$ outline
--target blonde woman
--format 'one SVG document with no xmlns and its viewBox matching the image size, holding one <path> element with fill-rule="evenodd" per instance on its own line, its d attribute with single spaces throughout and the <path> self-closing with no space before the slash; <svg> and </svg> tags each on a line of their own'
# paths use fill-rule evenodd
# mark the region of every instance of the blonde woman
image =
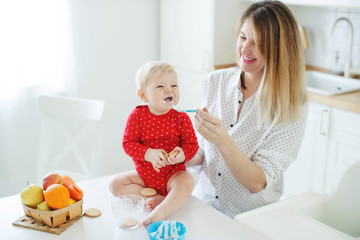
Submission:
<svg viewBox="0 0 360 240">
<path fill-rule="evenodd" d="M 283 193 L 283 174 L 291 162 L 295 160 L 303 137 L 305 127 L 307 110 L 307 94 L 303 78 L 304 68 L 304 59 L 296 20 L 288 8 L 279 1 L 264 1 L 252 4 L 239 19 L 236 30 L 238 67 L 215 71 L 209 75 L 204 85 L 204 109 L 197 109 L 195 120 L 200 148 L 193 160 L 189 162 L 187 166 L 201 164 L 202 168 L 193 195 L 231 217 L 246 211 L 277 201 Z"/>
</svg>

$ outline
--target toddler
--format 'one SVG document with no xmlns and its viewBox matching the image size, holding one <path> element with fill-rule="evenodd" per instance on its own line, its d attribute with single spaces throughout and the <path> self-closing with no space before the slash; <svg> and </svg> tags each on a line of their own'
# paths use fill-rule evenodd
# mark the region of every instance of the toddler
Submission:
<svg viewBox="0 0 360 240">
<path fill-rule="evenodd" d="M 192 177 L 186 170 L 185 163 L 194 157 L 198 149 L 197 139 L 190 119 L 187 114 L 174 110 L 173 106 L 178 103 L 180 95 L 177 76 L 174 67 L 164 62 L 148 62 L 140 67 L 136 75 L 137 93 L 140 98 L 147 105 L 139 105 L 129 115 L 123 137 L 123 149 L 133 160 L 136 171 L 124 172 L 115 177 L 110 184 L 110 190 L 114 196 L 129 194 L 139 195 L 143 197 L 140 192 L 144 187 L 156 189 L 157 195 L 146 198 L 146 206 L 150 212 L 148 218 L 141 223 L 146 226 L 153 222 L 162 220 L 179 209 L 186 201 L 194 186 L 194 181 Z"/>
</svg>

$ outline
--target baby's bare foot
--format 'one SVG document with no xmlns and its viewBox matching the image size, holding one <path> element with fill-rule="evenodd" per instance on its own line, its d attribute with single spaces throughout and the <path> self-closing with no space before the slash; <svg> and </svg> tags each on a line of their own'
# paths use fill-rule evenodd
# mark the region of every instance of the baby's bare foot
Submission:
<svg viewBox="0 0 360 240">
<path fill-rule="evenodd" d="M 154 209 L 164 200 L 165 196 L 163 196 L 158 194 L 152 197 L 149 197 L 146 201 L 146 206 L 150 212 Z"/>
<path fill-rule="evenodd" d="M 165 214 L 164 211 L 157 209 L 153 211 L 149 214 L 149 215 L 142 223 L 143 226 L 147 228 L 147 226 L 151 224 L 152 223 L 159 221 L 164 220 L 166 216 L 163 214 Z"/>
</svg>

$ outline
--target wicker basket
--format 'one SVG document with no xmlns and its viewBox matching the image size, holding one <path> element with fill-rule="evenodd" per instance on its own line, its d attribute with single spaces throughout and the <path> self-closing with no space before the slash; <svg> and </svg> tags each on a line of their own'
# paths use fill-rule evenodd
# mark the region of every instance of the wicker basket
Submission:
<svg viewBox="0 0 360 240">
<path fill-rule="evenodd" d="M 26 215 L 32 217 L 39 222 L 43 223 L 53 228 L 61 224 L 71 220 L 81 215 L 82 213 L 82 208 L 83 200 L 80 200 L 64 208 L 56 210 L 51 211 L 47 211 L 37 210 L 29 207 L 23 204 L 23 208 Z"/>
</svg>

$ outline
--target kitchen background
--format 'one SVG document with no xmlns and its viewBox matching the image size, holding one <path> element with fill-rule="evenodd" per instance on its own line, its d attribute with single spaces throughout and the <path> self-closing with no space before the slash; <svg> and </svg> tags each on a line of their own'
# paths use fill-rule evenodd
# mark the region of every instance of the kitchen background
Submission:
<svg viewBox="0 0 360 240">
<path fill-rule="evenodd" d="M 201 80 L 216 66 L 234 63 L 234 49 L 235 45 L 234 30 L 237 18 L 250 3 L 246 1 L 234 0 L 221 1 L 217 0 L 176 1 L 172 0 L 99 0 L 55 1 L 35 0 L 30 3 L 26 0 L 0 1 L 0 115 L 0 197 L 18 193 L 26 186 L 26 182 L 41 183 L 41 179 L 36 178 L 36 167 L 39 142 L 40 116 L 36 106 L 36 95 L 46 92 L 61 92 L 67 95 L 104 100 L 105 104 L 101 175 L 106 175 L 133 169 L 133 163 L 123 150 L 121 144 L 124 125 L 130 111 L 140 102 L 136 94 L 134 79 L 136 71 L 141 64 L 149 60 L 164 59 L 176 66 L 180 80 L 181 94 L 179 108 L 193 108 L 201 106 Z M 354 42 L 352 50 L 353 67 L 360 68 L 360 7 L 344 6 L 328 6 L 322 1 L 318 0 L 319 4 L 310 6 L 298 3 L 289 5 L 300 25 L 304 26 L 308 37 L 309 48 L 305 50 L 306 64 L 327 69 L 334 68 L 343 69 L 347 55 L 350 27 L 344 22 L 339 22 L 332 36 L 329 31 L 336 19 L 343 16 L 350 19 L 354 27 Z M 336 51 L 340 57 L 336 63 Z"/>
</svg>

